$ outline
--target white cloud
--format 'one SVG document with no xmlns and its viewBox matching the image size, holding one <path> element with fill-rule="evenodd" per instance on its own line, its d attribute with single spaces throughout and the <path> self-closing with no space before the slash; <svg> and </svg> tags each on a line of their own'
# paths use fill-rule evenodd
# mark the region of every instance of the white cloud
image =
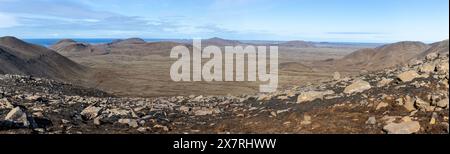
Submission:
<svg viewBox="0 0 450 154">
<path fill-rule="evenodd" d="M 20 25 L 19 24 L 15 17 L 10 15 L 6 14 L 0 12 L 0 28 L 8 28 L 12 27 Z"/>
</svg>

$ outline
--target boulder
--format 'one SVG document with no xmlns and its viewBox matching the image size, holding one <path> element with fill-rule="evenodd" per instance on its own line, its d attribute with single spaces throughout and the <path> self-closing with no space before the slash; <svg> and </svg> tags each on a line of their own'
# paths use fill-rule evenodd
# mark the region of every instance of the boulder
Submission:
<svg viewBox="0 0 450 154">
<path fill-rule="evenodd" d="M 9 102 L 7 98 L 2 98 L 4 99 L 0 99 L 0 109 L 12 109 L 14 106 Z"/>
<path fill-rule="evenodd" d="M 30 126 L 30 123 L 27 118 L 27 114 L 23 111 L 19 108 L 21 107 L 17 107 L 15 108 L 14 108 L 6 115 L 5 120 L 14 122 L 24 124 L 22 125 L 26 127 Z"/>
<path fill-rule="evenodd" d="M 90 106 L 86 108 L 80 113 L 82 115 L 85 120 L 89 120 L 93 119 L 98 116 L 99 113 L 102 108 L 100 107 Z"/>
<path fill-rule="evenodd" d="M 383 102 L 381 102 L 377 105 L 376 110 L 378 110 L 382 108 L 388 107 L 389 105 L 390 104 Z"/>
<path fill-rule="evenodd" d="M 445 99 L 444 99 L 440 101 L 437 102 L 436 105 L 437 106 L 441 108 L 447 108 L 449 105 L 449 99 L 447 98 Z"/>
<path fill-rule="evenodd" d="M 433 111 L 434 109 L 429 102 L 427 102 L 423 100 L 418 97 L 416 97 L 415 100 L 415 105 L 418 109 L 426 111 Z"/>
<path fill-rule="evenodd" d="M 329 90 L 327 91 L 312 91 L 304 92 L 299 95 L 297 99 L 297 103 L 301 103 L 311 101 L 313 101 L 317 99 L 324 99 L 322 98 L 326 95 L 329 95 L 334 94 L 334 91 Z"/>
<path fill-rule="evenodd" d="M 377 87 L 381 87 L 385 86 L 389 84 L 394 80 L 392 79 L 383 78 L 382 80 L 377 83 Z"/>
<path fill-rule="evenodd" d="M 194 111 L 194 114 L 197 116 L 202 116 L 214 114 L 212 113 L 214 112 L 213 109 L 207 108 L 200 108 L 202 109 L 198 109 Z"/>
<path fill-rule="evenodd" d="M 304 115 L 303 121 L 301 121 L 301 125 L 310 125 L 312 123 L 311 120 L 312 119 L 311 116 L 307 115 Z"/>
<path fill-rule="evenodd" d="M 409 96 L 406 96 L 405 98 L 404 105 L 402 106 L 406 107 L 404 108 L 410 112 L 416 110 L 414 103 L 415 103 L 413 99 Z"/>
<path fill-rule="evenodd" d="M 368 117 L 370 118 L 366 121 L 366 124 L 373 125 L 377 124 L 375 123 L 377 122 L 375 117 L 373 115 L 372 117 Z"/>
<path fill-rule="evenodd" d="M 415 121 L 406 121 L 408 122 L 395 123 L 391 123 L 383 127 L 384 132 L 385 131 L 389 134 L 410 134 L 417 133 L 420 129 L 421 127 L 419 122 Z"/>
<path fill-rule="evenodd" d="M 423 65 L 419 68 L 419 71 L 422 73 L 430 73 L 435 71 L 435 66 L 431 64 L 428 63 Z"/>
<path fill-rule="evenodd" d="M 438 73 L 443 74 L 448 74 L 449 72 L 449 62 L 447 61 L 443 62 L 439 62 L 441 63 L 437 64 L 436 69 Z"/>
<path fill-rule="evenodd" d="M 137 121 L 138 120 L 132 119 L 120 119 L 119 118 L 118 123 L 123 124 L 125 124 L 129 126 L 130 127 L 135 128 L 139 127 L 139 125 Z"/>
<path fill-rule="evenodd" d="M 398 79 L 403 82 L 409 82 L 415 79 L 416 78 L 420 77 L 420 76 L 416 71 L 410 70 L 412 71 L 407 71 L 402 73 L 398 75 L 397 76 Z"/>
<path fill-rule="evenodd" d="M 352 83 L 352 84 L 348 86 L 344 89 L 344 93 L 349 94 L 360 92 L 363 92 L 367 90 L 371 89 L 371 87 L 370 83 L 367 82 L 362 80 L 357 80 Z"/>
<path fill-rule="evenodd" d="M 425 59 L 429 61 L 431 61 L 437 58 L 438 57 L 438 53 L 434 52 L 431 53 L 427 55 L 426 55 Z"/>
</svg>

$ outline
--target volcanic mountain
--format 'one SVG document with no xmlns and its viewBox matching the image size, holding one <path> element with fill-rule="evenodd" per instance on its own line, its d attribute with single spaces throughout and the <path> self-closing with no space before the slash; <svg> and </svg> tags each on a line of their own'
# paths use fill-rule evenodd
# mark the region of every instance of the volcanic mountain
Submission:
<svg viewBox="0 0 450 154">
<path fill-rule="evenodd" d="M 0 74 L 18 74 L 35 76 L 48 78 L 60 80 L 75 79 L 79 79 L 88 69 L 84 67 L 61 55 L 54 51 L 41 46 L 30 44 L 18 39 L 14 37 L 0 37 Z"/>
</svg>

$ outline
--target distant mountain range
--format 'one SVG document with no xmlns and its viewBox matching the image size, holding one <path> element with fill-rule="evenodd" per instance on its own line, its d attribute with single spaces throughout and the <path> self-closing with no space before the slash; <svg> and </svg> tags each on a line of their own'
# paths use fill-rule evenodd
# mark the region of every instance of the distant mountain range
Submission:
<svg viewBox="0 0 450 154">
<path fill-rule="evenodd" d="M 371 48 L 379 46 L 384 45 L 383 43 L 371 43 L 349 42 L 314 42 L 297 40 L 293 41 L 282 41 L 260 40 L 229 40 L 221 38 L 215 37 L 216 38 L 205 39 L 203 40 L 204 44 L 216 45 L 218 46 L 238 44 L 245 45 L 276 45 L 289 47 L 303 47 L 305 43 L 307 47 L 313 46 L 318 47 L 364 47 Z M 122 40 L 124 39 L 104 38 L 91 38 L 93 39 L 85 38 L 78 38 L 73 40 L 80 43 L 97 44 L 106 44 Z M 192 39 L 152 39 L 130 38 L 132 39 L 144 41 L 148 43 L 163 42 L 172 42 L 186 44 L 192 44 Z M 53 45 L 57 43 L 63 39 L 22 39 L 26 42 L 43 46 L 48 47 Z M 299 43 L 301 45 L 295 45 Z M 129 40 L 128 38 L 124 40 Z"/>
<path fill-rule="evenodd" d="M 70 55 L 92 55 L 115 54 L 144 56 L 154 54 L 168 56 L 173 47 L 179 45 L 187 45 L 192 48 L 191 44 L 175 42 L 147 42 L 143 39 L 135 38 L 120 40 L 115 40 L 108 43 L 95 44 L 83 43 L 68 39 L 61 40 L 48 48 L 41 46 L 28 43 L 13 37 L 0 37 L 0 74 L 17 74 L 39 76 L 54 79 L 72 79 L 82 77 L 88 69 L 59 54 Z M 375 70 L 407 64 L 410 60 L 423 58 L 430 53 L 449 53 L 448 40 L 429 44 L 419 42 L 413 42 L 407 41 L 384 45 L 374 48 L 360 49 L 342 58 L 316 62 L 317 65 L 326 65 L 338 68 L 355 68 L 369 70 Z M 239 45 L 248 45 L 251 43 L 245 43 L 234 40 L 229 40 L 218 38 L 203 40 L 202 45 L 232 46 Z M 291 41 L 278 44 L 282 47 L 311 48 L 317 47 L 314 43 L 302 41 Z M 292 62 L 289 66 L 294 65 L 299 65 Z M 285 65 L 282 69 L 290 69 Z M 306 66 L 300 65 L 306 68 Z"/>
</svg>

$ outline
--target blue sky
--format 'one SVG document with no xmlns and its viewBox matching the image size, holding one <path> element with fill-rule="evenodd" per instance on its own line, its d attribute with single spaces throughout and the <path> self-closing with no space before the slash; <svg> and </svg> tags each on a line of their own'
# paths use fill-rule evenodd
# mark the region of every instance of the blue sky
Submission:
<svg viewBox="0 0 450 154">
<path fill-rule="evenodd" d="M 449 0 L 443 0 L 126 0 L 0 0 L 0 36 L 9 35 L 25 38 L 125 38 L 130 37 L 153 38 L 198 38 L 221 37 L 230 39 L 253 40 L 298 40 L 321 41 L 358 42 L 393 42 L 407 40 L 433 42 L 448 39 L 449 35 Z"/>
</svg>

